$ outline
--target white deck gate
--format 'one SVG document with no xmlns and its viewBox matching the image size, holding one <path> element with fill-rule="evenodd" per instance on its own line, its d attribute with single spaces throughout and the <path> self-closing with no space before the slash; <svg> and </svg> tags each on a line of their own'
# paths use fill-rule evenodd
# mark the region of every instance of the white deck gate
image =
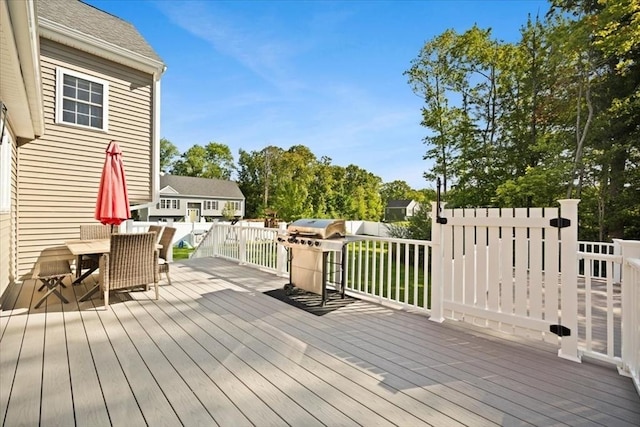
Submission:
<svg viewBox="0 0 640 427">
<path fill-rule="evenodd" d="M 431 320 L 442 322 L 445 318 L 464 321 L 502 331 L 559 344 L 559 357 L 579 361 L 577 341 L 578 324 L 577 319 L 577 200 L 560 200 L 560 208 L 470 209 L 443 209 L 438 216 L 438 207 L 434 203 L 432 238 L 435 259 L 441 259 L 441 263 L 434 263 Z"/>
</svg>

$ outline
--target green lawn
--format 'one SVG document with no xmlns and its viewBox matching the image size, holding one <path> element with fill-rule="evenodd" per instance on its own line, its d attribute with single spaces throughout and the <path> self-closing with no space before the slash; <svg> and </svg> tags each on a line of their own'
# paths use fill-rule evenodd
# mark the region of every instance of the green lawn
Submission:
<svg viewBox="0 0 640 427">
<path fill-rule="evenodd" d="M 414 297 L 414 287 L 418 285 L 417 294 L 418 300 L 416 305 L 423 306 L 423 300 L 425 288 L 425 277 L 421 261 L 417 271 L 415 270 L 413 249 L 409 251 L 409 264 L 405 264 L 404 250 L 401 250 L 399 260 L 395 252 L 399 250 L 395 247 L 390 251 L 386 244 L 383 248 L 380 242 L 373 242 L 368 250 L 361 253 L 353 247 L 349 247 L 347 264 L 351 268 L 355 267 L 355 271 L 347 276 L 348 286 L 357 289 L 359 281 L 362 291 L 396 300 L 396 294 L 400 302 L 405 302 L 409 304 L 415 304 Z M 426 277 L 427 289 L 427 307 L 430 307 L 430 277 Z M 405 300 L 405 273 L 408 277 L 407 295 Z M 375 256 L 376 272 L 375 282 L 373 281 L 374 259 Z M 425 256 L 421 248 L 420 249 L 420 260 Z M 356 283 L 352 283 L 353 277 L 354 273 Z M 382 279 L 379 277 L 382 270 Z M 363 254 L 365 258 L 359 259 Z M 379 266 L 382 260 L 383 266 Z M 417 281 L 414 280 L 417 275 Z"/>
<path fill-rule="evenodd" d="M 174 246 L 173 251 L 173 260 L 175 260 L 188 259 L 190 255 L 194 250 L 193 248 L 179 248 Z"/>
</svg>

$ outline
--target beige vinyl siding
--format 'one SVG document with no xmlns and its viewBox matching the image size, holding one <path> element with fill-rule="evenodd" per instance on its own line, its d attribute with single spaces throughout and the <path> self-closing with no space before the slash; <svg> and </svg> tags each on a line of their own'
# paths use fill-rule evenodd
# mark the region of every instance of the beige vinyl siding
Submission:
<svg viewBox="0 0 640 427">
<path fill-rule="evenodd" d="M 11 188 L 10 192 L 11 206 L 9 212 L 4 213 L 0 213 L 0 302 L 2 296 L 9 286 L 15 282 L 16 274 L 16 230 L 15 226 L 16 222 L 16 204 L 17 185 L 16 146 L 11 131 L 7 129 L 11 138 Z"/>
<path fill-rule="evenodd" d="M 77 238 L 80 224 L 94 222 L 94 208 L 108 141 L 116 140 L 122 149 L 130 203 L 139 204 L 151 201 L 152 143 L 152 100 L 153 76 L 46 39 L 40 39 L 45 125 L 45 132 L 42 137 L 19 148 L 20 179 L 18 184 L 19 214 L 18 230 L 20 237 L 18 260 L 19 274 L 27 274 L 43 248 L 63 245 L 65 240 Z M 78 72 L 107 81 L 109 85 L 109 123 L 107 132 L 55 123 L 55 105 L 56 71 L 58 67 Z"/>
</svg>

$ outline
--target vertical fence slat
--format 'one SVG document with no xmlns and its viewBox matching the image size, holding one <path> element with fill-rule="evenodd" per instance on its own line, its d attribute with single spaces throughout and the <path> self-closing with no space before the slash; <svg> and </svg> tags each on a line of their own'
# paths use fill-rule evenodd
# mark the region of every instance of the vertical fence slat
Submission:
<svg viewBox="0 0 640 427">
<path fill-rule="evenodd" d="M 539 227 L 529 227 L 529 257 L 528 261 L 529 269 L 529 316 L 536 319 L 542 319 L 543 289 L 542 291 L 543 281 L 543 229 Z M 532 218 L 543 218 L 543 209 L 531 209 L 529 215 Z"/>
<path fill-rule="evenodd" d="M 488 249 L 487 245 L 488 231 L 487 227 L 481 225 L 476 227 L 476 231 L 475 235 L 476 241 L 475 249 L 476 255 L 476 260 L 474 268 L 475 273 L 474 274 L 476 281 L 476 301 L 475 305 L 479 308 L 483 309 L 487 309 L 488 279 L 487 253 Z M 487 209 L 477 209 L 475 214 L 480 224 L 487 215 Z M 487 320 L 482 320 L 480 324 L 483 326 L 487 326 Z"/>
<path fill-rule="evenodd" d="M 513 227 L 501 227 L 500 251 L 501 255 L 501 278 L 500 301 L 499 305 L 501 313 L 514 314 L 513 305 L 513 289 L 514 285 L 513 280 L 513 235 L 514 231 Z M 513 209 L 501 209 L 501 218 L 513 218 Z M 501 325 L 500 330 L 507 332 L 512 333 L 513 329 L 512 325 Z"/>
<path fill-rule="evenodd" d="M 463 230 L 463 248 L 464 258 L 464 270 L 465 274 L 462 278 L 463 290 L 463 300 L 465 304 L 476 306 L 476 290 L 477 282 L 475 264 L 476 260 L 475 249 L 475 234 L 476 230 L 474 226 L 465 226 Z M 475 209 L 465 209 L 465 216 L 471 217 L 475 217 Z"/>
<path fill-rule="evenodd" d="M 499 311 L 500 307 L 500 273 L 502 270 L 502 257 L 500 251 L 500 228 L 496 226 L 490 226 L 488 230 L 487 266 L 488 270 L 487 275 L 488 284 L 487 299 L 487 306 L 490 311 L 495 312 Z M 499 209 L 490 209 L 488 212 L 488 218 L 498 218 L 500 214 Z M 489 327 L 496 330 L 499 328 L 499 323 L 494 320 L 488 320 Z"/>
<path fill-rule="evenodd" d="M 545 254 L 544 261 L 544 292 L 545 296 L 544 303 L 544 320 L 552 324 L 558 324 L 559 299 L 559 289 L 560 285 L 559 278 L 559 260 L 558 256 L 559 238 L 558 230 L 554 229 L 545 229 L 545 241 L 544 250 Z M 556 208 L 545 209 L 545 218 L 557 218 L 559 210 Z M 545 336 L 545 341 L 555 344 L 558 344 L 558 337 L 548 332 Z"/>
<path fill-rule="evenodd" d="M 516 227 L 514 233 L 515 238 L 514 245 L 514 311 L 517 316 L 528 317 L 527 309 L 528 305 L 528 290 L 529 286 L 528 279 L 528 263 L 529 255 L 527 227 Z M 524 208 L 516 208 L 514 211 L 514 217 L 519 218 L 528 218 L 528 209 Z M 516 334 L 522 335 L 526 335 L 527 331 L 521 328 L 515 328 Z"/>
</svg>

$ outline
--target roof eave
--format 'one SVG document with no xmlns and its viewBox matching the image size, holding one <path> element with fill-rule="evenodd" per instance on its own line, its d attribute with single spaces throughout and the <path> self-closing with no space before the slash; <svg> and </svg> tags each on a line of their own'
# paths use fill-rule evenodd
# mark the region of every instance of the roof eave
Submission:
<svg viewBox="0 0 640 427">
<path fill-rule="evenodd" d="M 158 80 L 166 68 L 165 64 L 161 61 L 145 56 L 81 32 L 45 18 L 41 17 L 39 21 L 40 31 L 40 35 L 45 38 L 49 39 L 104 58 L 153 75 Z"/>
<path fill-rule="evenodd" d="M 8 73 L 12 74 L 12 79 L 4 75 L 2 81 L 7 77 L 7 82 L 22 82 L 10 87 L 2 87 L 3 101 L 7 104 L 8 112 L 16 136 L 30 140 L 37 138 L 44 133 L 44 108 L 41 81 L 39 54 L 38 21 L 34 3 L 29 1 L 21 2 L 3 2 L 3 7 L 7 7 L 7 10 L 2 12 L 2 27 L 6 32 L 5 36 L 9 38 L 7 47 L 10 51 L 6 53 L 13 58 L 7 64 L 3 64 L 3 74 Z"/>
</svg>

